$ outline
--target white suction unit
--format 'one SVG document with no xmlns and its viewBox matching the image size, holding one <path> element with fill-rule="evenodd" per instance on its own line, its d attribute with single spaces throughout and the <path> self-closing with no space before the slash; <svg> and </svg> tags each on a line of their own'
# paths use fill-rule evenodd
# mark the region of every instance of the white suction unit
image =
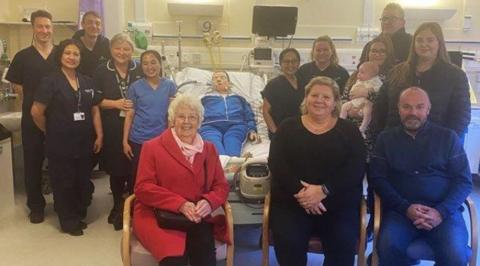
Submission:
<svg viewBox="0 0 480 266">
<path fill-rule="evenodd" d="M 241 196 L 246 199 L 253 200 L 263 200 L 266 194 L 270 191 L 270 187 L 271 175 L 268 167 L 267 160 L 263 158 L 250 158 L 243 164 L 240 173 L 240 190 Z"/>
</svg>

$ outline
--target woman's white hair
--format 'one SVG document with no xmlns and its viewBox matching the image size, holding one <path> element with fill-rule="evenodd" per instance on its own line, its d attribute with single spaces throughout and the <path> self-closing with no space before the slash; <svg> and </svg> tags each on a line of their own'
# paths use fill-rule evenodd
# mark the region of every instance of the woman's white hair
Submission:
<svg viewBox="0 0 480 266">
<path fill-rule="evenodd" d="M 170 104 L 168 110 L 168 120 L 171 124 L 174 121 L 177 110 L 179 106 L 185 106 L 195 111 L 197 114 L 199 118 L 199 122 L 200 124 L 203 120 L 204 114 L 204 108 L 199 98 L 198 97 L 190 94 L 177 94 L 173 101 Z"/>
</svg>

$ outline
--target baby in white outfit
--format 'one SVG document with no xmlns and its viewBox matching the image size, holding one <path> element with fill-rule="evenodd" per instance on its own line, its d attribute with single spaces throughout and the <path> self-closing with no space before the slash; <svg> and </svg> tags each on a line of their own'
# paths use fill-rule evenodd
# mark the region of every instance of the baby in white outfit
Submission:
<svg viewBox="0 0 480 266">
<path fill-rule="evenodd" d="M 372 92 L 377 93 L 382 85 L 382 82 L 378 75 L 379 71 L 379 68 L 377 64 L 372 62 L 364 62 L 359 68 L 357 75 L 357 81 L 352 87 L 349 95 L 367 95 Z M 350 100 L 342 105 L 340 116 L 342 118 L 352 117 L 353 118 L 362 118 L 362 122 L 359 128 L 362 134 L 365 136 L 365 132 L 371 120 L 371 116 L 373 103 L 366 98 L 368 97 L 361 97 L 353 98 L 350 96 Z"/>
</svg>

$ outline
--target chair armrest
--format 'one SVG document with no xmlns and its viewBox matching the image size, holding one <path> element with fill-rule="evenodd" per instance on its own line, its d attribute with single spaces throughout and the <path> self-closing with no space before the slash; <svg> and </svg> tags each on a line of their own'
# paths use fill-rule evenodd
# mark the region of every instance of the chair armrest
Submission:
<svg viewBox="0 0 480 266">
<path fill-rule="evenodd" d="M 366 264 L 365 252 L 366 248 L 366 239 L 367 223 L 368 225 L 367 218 L 367 204 L 365 198 L 362 196 L 360 207 L 360 235 L 358 245 L 358 252 L 357 265 L 360 266 L 365 266 Z"/>
<path fill-rule="evenodd" d="M 377 247 L 378 241 L 378 237 L 381 221 L 382 214 L 381 203 L 381 199 L 377 193 L 374 193 L 374 214 L 373 212 L 374 218 L 373 234 L 374 232 L 373 244 L 372 265 L 373 266 L 377 266 L 379 263 L 378 258 Z"/>
<path fill-rule="evenodd" d="M 226 260 L 227 266 L 233 266 L 234 250 L 234 227 L 232 210 L 231 206 L 228 201 L 225 201 L 225 202 L 222 207 L 224 211 L 226 220 L 226 223 L 229 240 L 231 244 L 227 244 L 227 256 Z"/>
<path fill-rule="evenodd" d="M 269 265 L 269 238 L 270 240 L 269 231 L 269 218 L 270 204 L 271 196 L 270 192 L 265 196 L 264 203 L 263 215 L 262 232 L 262 256 L 263 260 L 262 265 L 267 266 Z"/>
<path fill-rule="evenodd" d="M 478 225 L 476 209 L 474 203 L 474 201 L 470 198 L 472 197 L 467 197 L 466 201 L 465 199 L 465 204 L 469 213 L 470 219 L 470 244 L 472 252 L 469 265 L 476 265 L 477 258 L 478 242 Z"/>
<path fill-rule="evenodd" d="M 130 266 L 131 264 L 130 251 L 130 245 L 131 223 L 131 209 L 133 202 L 135 199 L 135 194 L 131 194 L 124 202 L 123 217 L 123 224 L 121 244 L 121 250 L 123 265 L 126 266 Z"/>
</svg>

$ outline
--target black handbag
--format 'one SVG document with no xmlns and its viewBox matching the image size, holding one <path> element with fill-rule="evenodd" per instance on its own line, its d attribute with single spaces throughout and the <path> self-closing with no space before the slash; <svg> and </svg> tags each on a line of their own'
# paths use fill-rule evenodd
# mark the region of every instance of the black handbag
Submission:
<svg viewBox="0 0 480 266">
<path fill-rule="evenodd" d="M 187 231 L 196 224 L 188 219 L 186 216 L 181 213 L 176 213 L 169 211 L 159 209 L 155 207 L 154 212 L 156 217 L 158 226 L 165 229 L 169 229 L 183 231 Z M 207 177 L 207 161 L 205 158 L 204 165 L 204 176 L 205 180 L 204 187 L 204 192 L 208 192 Z"/>
</svg>

